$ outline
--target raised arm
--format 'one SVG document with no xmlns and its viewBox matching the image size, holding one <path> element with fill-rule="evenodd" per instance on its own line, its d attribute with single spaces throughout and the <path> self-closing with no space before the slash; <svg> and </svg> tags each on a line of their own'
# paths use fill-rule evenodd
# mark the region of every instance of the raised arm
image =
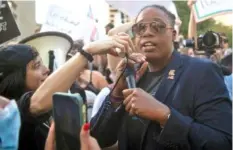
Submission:
<svg viewBox="0 0 233 150">
<path fill-rule="evenodd" d="M 87 60 L 82 54 L 78 53 L 74 56 L 61 67 L 49 76 L 44 82 L 35 92 L 31 98 L 30 107 L 30 112 L 35 115 L 38 115 L 45 112 L 49 111 L 52 107 L 52 95 L 56 92 L 66 92 L 70 88 L 72 84 L 75 80 L 79 73 L 83 70 L 86 65 L 88 61 Z M 129 41 L 130 43 L 129 37 L 126 35 L 115 35 L 117 36 L 109 37 L 102 41 L 96 41 L 84 46 L 84 50 L 92 55 L 101 54 L 110 52 L 110 49 L 116 48 L 116 47 L 126 52 L 128 52 L 128 47 L 130 46 Z"/>
</svg>

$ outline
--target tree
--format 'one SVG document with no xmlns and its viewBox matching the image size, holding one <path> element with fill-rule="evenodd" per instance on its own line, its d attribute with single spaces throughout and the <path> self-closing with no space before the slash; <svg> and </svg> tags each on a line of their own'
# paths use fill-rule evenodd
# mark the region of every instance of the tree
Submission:
<svg viewBox="0 0 233 150">
<path fill-rule="evenodd" d="M 209 19 L 200 23 L 198 23 L 197 28 L 197 35 L 203 34 L 208 31 L 211 30 L 217 32 L 222 32 L 226 33 L 229 40 L 230 45 L 232 45 L 232 27 L 230 26 L 226 26 L 222 24 L 216 24 L 216 21 L 213 19 Z M 187 37 L 188 31 L 188 27 L 190 15 L 190 10 L 188 6 L 187 5 L 187 1 L 174 1 L 175 4 L 177 9 L 178 14 L 182 22 L 182 24 L 180 30 L 181 34 L 182 34 L 186 37 Z"/>
<path fill-rule="evenodd" d="M 220 23 L 216 24 L 213 24 L 215 25 L 211 26 L 209 30 L 210 30 L 221 33 L 225 33 L 228 38 L 230 48 L 231 46 L 232 48 L 232 26 L 226 26 Z"/>
<path fill-rule="evenodd" d="M 181 34 L 182 34 L 186 37 L 188 34 L 188 27 L 190 14 L 190 10 L 187 5 L 187 2 L 185 1 L 174 1 L 175 4 L 177 9 L 177 12 L 179 16 L 181 21 L 182 21 L 182 26 L 181 24 L 180 30 Z"/>
</svg>

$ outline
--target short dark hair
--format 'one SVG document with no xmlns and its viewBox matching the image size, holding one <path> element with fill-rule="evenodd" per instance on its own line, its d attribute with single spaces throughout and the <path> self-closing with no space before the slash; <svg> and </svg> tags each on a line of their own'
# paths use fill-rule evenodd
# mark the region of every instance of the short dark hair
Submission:
<svg viewBox="0 0 233 150">
<path fill-rule="evenodd" d="M 175 22 L 176 18 L 174 14 L 173 14 L 169 11 L 163 6 L 157 5 L 153 4 L 155 5 L 149 5 L 142 8 L 139 12 L 136 18 L 136 21 L 138 17 L 141 12 L 148 8 L 153 8 L 158 9 L 164 12 L 167 16 L 170 22 L 170 24 L 173 28 L 175 26 Z"/>
</svg>

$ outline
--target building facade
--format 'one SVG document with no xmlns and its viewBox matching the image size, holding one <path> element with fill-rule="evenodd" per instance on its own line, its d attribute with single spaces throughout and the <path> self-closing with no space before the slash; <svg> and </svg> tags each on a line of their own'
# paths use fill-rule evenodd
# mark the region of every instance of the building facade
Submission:
<svg viewBox="0 0 233 150">
<path fill-rule="evenodd" d="M 115 25 L 119 23 L 119 22 L 122 23 L 122 24 L 130 21 L 130 19 L 127 15 L 120 11 L 110 6 L 109 9 L 109 22 L 113 23 Z"/>
</svg>

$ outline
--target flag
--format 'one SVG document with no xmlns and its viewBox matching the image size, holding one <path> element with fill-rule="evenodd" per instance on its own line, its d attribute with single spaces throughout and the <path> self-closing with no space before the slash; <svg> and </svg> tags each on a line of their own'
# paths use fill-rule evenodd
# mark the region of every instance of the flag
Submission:
<svg viewBox="0 0 233 150">
<path fill-rule="evenodd" d="M 91 31 L 90 40 L 90 41 L 94 41 L 94 40 L 98 39 L 98 30 L 96 25 L 96 21 L 93 14 L 92 9 L 90 4 L 89 6 L 89 10 L 87 15 L 89 19 L 93 22 L 93 26 Z"/>
<path fill-rule="evenodd" d="M 88 16 L 89 18 L 94 20 L 94 18 L 91 6 L 90 4 L 89 7 Z"/>
</svg>

